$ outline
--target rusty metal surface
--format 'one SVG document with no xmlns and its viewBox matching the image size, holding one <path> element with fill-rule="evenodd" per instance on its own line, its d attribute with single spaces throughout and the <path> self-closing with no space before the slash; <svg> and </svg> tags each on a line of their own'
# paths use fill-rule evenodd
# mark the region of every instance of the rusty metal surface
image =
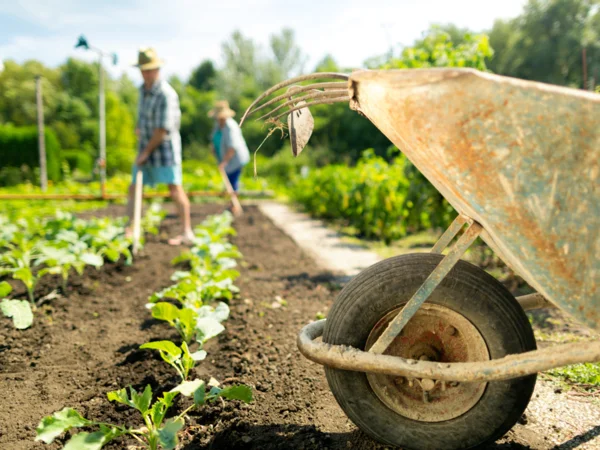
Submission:
<svg viewBox="0 0 600 450">
<path fill-rule="evenodd" d="M 600 362 L 600 342 L 596 341 L 563 344 L 529 352 L 509 355 L 503 358 L 482 362 L 468 362 L 452 363 L 420 361 L 393 356 L 370 353 L 346 346 L 315 342 L 316 338 L 322 336 L 326 320 L 324 319 L 305 326 L 301 331 L 297 339 L 297 345 L 301 353 L 310 360 L 329 367 L 345 370 L 415 378 L 422 378 L 441 381 L 476 382 L 506 380 L 549 370 L 557 367 L 586 362 Z"/>
<path fill-rule="evenodd" d="M 464 224 L 468 223 L 470 219 L 465 216 L 459 214 L 448 228 L 438 240 L 431 250 L 432 253 L 442 253 L 443 251 L 460 231 L 464 225 Z"/>
<path fill-rule="evenodd" d="M 600 95 L 564 88 L 492 75 L 469 69 L 427 69 L 423 70 L 367 71 L 353 73 L 349 79 L 350 106 L 371 120 L 391 141 L 395 143 L 459 213 L 470 216 L 485 228 L 482 238 L 512 268 L 542 295 L 581 322 L 593 328 L 600 328 L 600 232 Z"/>
<path fill-rule="evenodd" d="M 383 354 L 421 361 L 450 362 L 487 361 L 491 358 L 486 343 L 476 327 L 460 314 L 444 306 L 425 303 Z M 478 403 L 488 383 L 455 383 L 426 378 L 411 378 L 368 373 L 367 378 L 374 392 L 383 403 L 402 416 L 415 420 L 430 422 L 439 422 L 453 419 L 465 413 Z M 390 321 L 399 313 L 399 307 L 384 316 L 375 326 L 367 339 L 366 348 L 370 347 L 377 339 Z"/>
<path fill-rule="evenodd" d="M 314 120 L 309 108 L 308 107 L 289 114 L 287 121 L 290 138 L 292 153 L 294 156 L 298 156 L 302 151 L 308 142 L 312 134 L 314 127 Z M 302 101 L 298 105 L 306 104 L 306 102 Z"/>
<path fill-rule="evenodd" d="M 530 294 L 518 297 L 516 299 L 525 311 L 544 308 L 556 308 L 556 306 L 550 302 L 538 293 Z"/>
<path fill-rule="evenodd" d="M 482 227 L 473 221 L 449 252 L 423 283 L 404 307 L 388 325 L 384 332 L 380 335 L 376 342 L 370 347 L 369 352 L 379 354 L 383 353 L 421 306 L 429 297 L 433 291 L 442 281 L 482 231 Z"/>
</svg>

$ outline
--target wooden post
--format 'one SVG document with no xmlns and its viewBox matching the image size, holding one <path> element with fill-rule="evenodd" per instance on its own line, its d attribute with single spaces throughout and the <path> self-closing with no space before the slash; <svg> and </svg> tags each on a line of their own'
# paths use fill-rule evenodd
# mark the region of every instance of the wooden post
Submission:
<svg viewBox="0 0 600 450">
<path fill-rule="evenodd" d="M 41 76 L 35 76 L 36 84 L 36 94 L 37 116 L 38 140 L 40 172 L 40 180 L 42 192 L 47 192 L 47 169 L 45 145 L 44 117 L 43 108 L 43 100 L 42 93 Z"/>
<path fill-rule="evenodd" d="M 142 171 L 139 167 L 136 174 L 135 183 L 134 206 L 133 229 L 133 254 L 136 255 L 140 249 L 141 231 L 142 200 L 143 184 L 143 175 Z"/>
<path fill-rule="evenodd" d="M 587 59 L 586 50 L 585 46 L 582 50 L 582 55 L 583 75 L 583 89 L 586 90 L 588 89 L 587 82 Z"/>
<path fill-rule="evenodd" d="M 225 184 L 228 193 L 233 204 L 233 211 L 232 211 L 234 215 L 239 215 L 243 214 L 243 210 L 236 193 L 233 188 L 225 172 L 226 171 L 219 166 L 219 171 Z"/>
</svg>

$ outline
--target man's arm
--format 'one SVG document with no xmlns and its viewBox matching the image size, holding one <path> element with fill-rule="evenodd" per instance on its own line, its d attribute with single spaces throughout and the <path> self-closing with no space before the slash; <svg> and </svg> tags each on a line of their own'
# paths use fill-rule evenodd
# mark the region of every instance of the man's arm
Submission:
<svg viewBox="0 0 600 450">
<path fill-rule="evenodd" d="M 153 151 L 162 143 L 167 133 L 167 130 L 163 128 L 155 128 L 152 136 L 148 143 L 142 152 L 138 156 L 136 163 L 138 166 L 144 164 Z"/>
<path fill-rule="evenodd" d="M 228 164 L 231 159 L 235 156 L 235 149 L 233 148 L 228 148 L 219 166 L 220 167 L 224 169 Z"/>
</svg>

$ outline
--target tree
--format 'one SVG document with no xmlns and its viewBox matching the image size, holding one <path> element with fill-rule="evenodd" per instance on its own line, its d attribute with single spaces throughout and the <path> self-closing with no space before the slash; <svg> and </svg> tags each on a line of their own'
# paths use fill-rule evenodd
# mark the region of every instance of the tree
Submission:
<svg viewBox="0 0 600 450">
<path fill-rule="evenodd" d="M 11 123 L 17 126 L 35 125 L 36 121 L 36 110 L 35 77 L 38 75 L 42 77 L 42 86 L 44 94 L 43 100 L 46 120 L 50 122 L 54 119 L 54 113 L 56 105 L 56 94 L 59 89 L 59 72 L 54 69 L 48 69 L 39 62 L 33 60 L 27 61 L 21 65 L 11 60 L 4 60 L 4 69 L 0 74 L 0 123 Z"/>
<path fill-rule="evenodd" d="M 301 73 L 307 58 L 295 42 L 295 38 L 294 31 L 288 28 L 284 28 L 279 35 L 272 35 L 270 40 L 271 50 L 274 56 L 274 62 L 279 69 L 281 78 L 284 79 Z"/>
<path fill-rule="evenodd" d="M 97 63 L 89 63 L 73 58 L 69 58 L 66 63 L 59 67 L 61 83 L 61 87 L 69 96 L 78 98 L 86 103 L 96 118 L 98 115 L 98 98 L 99 72 Z"/>
<path fill-rule="evenodd" d="M 416 42 L 413 47 L 404 48 L 399 56 L 393 58 L 382 67 L 386 69 L 395 68 L 418 68 L 441 67 L 469 67 L 481 70 L 487 70 L 487 63 L 494 53 L 487 36 L 483 34 L 477 35 L 465 34 L 458 45 L 454 43 L 450 34 L 438 27 L 433 27 L 424 38 Z"/>
<path fill-rule="evenodd" d="M 340 68 L 335 60 L 332 56 L 328 54 L 318 63 L 315 69 L 315 72 L 339 72 Z"/>
<path fill-rule="evenodd" d="M 589 61 L 593 63 L 600 57 L 600 42 L 598 36 L 598 30 L 600 26 L 600 11 L 598 0 L 529 0 L 522 15 L 508 22 L 497 21 L 490 33 L 490 41 L 496 46 L 497 56 L 490 62 L 490 68 L 497 73 L 525 79 L 575 87 L 583 87 L 582 57 L 582 49 L 586 47 Z M 596 67 L 592 64 L 591 71 Z"/>
<path fill-rule="evenodd" d="M 216 83 L 217 72 L 212 61 L 208 60 L 204 60 L 200 65 L 193 70 L 188 82 L 189 85 L 199 91 L 211 91 L 215 89 Z"/>
<path fill-rule="evenodd" d="M 118 171 L 127 172 L 131 169 L 136 153 L 136 138 L 134 130 L 135 125 L 132 117 L 127 107 L 119 98 L 115 92 L 110 91 L 106 93 L 106 133 L 107 155 L 107 171 L 111 174 Z"/>
</svg>

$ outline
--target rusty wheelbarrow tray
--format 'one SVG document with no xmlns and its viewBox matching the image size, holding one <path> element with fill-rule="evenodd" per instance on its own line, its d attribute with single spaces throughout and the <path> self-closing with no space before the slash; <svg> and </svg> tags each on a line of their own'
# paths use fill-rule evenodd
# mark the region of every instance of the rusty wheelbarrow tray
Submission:
<svg viewBox="0 0 600 450">
<path fill-rule="evenodd" d="M 301 80 L 333 78 L 345 80 L 295 87 L 273 100 L 290 99 L 284 106 L 277 107 L 269 116 L 287 114 L 294 154 L 298 154 L 313 129 L 308 105 L 349 101 L 350 107 L 369 119 L 398 147 L 460 214 L 427 256 L 400 258 L 369 268 L 342 291 L 328 319 L 307 325 L 298 336 L 298 347 L 307 358 L 326 365 L 329 383 L 340 405 L 359 426 L 383 442 L 414 448 L 430 448 L 414 444 L 414 436 L 394 435 L 389 426 L 407 418 L 429 424 L 476 414 L 476 404 L 488 402 L 482 410 L 503 409 L 502 403 L 494 403 L 492 391 L 504 385 L 508 398 L 523 397 L 507 406 L 505 417 L 479 419 L 502 424 L 476 438 L 474 429 L 463 435 L 455 429 L 440 440 L 446 448 L 462 448 L 462 441 L 479 445 L 511 427 L 527 404 L 538 372 L 577 362 L 600 361 L 600 341 L 559 345 L 550 349 L 536 350 L 532 331 L 521 306 L 545 307 L 550 302 L 593 330 L 600 329 L 600 195 L 600 95 L 488 74 L 469 69 L 425 69 L 421 70 L 361 71 L 350 74 L 314 74 L 293 79 L 271 88 L 248 109 L 243 120 L 265 96 Z M 518 301 L 480 269 L 469 267 L 459 259 L 478 236 L 512 269 L 525 279 L 539 294 Z M 476 387 L 455 393 L 450 400 L 446 383 L 468 382 Z M 432 430 L 407 424 L 403 427 L 423 437 L 431 437 Z M 394 297 L 384 285 L 394 284 L 400 299 L 380 302 L 380 296 Z M 491 324 L 479 317 L 473 302 L 482 303 Z M 445 257 L 440 254 L 466 225 L 466 229 Z M 470 279 L 477 279 L 486 295 L 470 289 Z M 415 403 L 415 385 L 423 391 L 423 404 Z M 365 400 L 371 391 L 388 409 L 375 407 L 376 399 Z M 505 352 L 494 350 L 494 338 L 506 345 Z M 511 333 L 520 335 L 520 344 L 509 344 Z M 347 371 L 367 373 L 366 377 L 352 378 Z M 460 293 L 474 294 L 471 303 L 460 298 Z M 413 270 L 421 261 L 426 275 Z M 494 323 L 496 313 L 507 322 L 505 331 L 502 321 Z M 363 314 L 371 320 L 350 317 Z M 360 331 L 363 323 L 373 330 Z M 324 342 L 315 341 L 324 333 Z"/>
</svg>

